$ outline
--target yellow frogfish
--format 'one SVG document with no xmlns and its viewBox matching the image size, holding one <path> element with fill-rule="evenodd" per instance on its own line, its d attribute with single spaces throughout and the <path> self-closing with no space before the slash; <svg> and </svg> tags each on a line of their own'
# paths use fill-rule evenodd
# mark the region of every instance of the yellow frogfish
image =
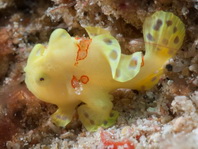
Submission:
<svg viewBox="0 0 198 149">
<path fill-rule="evenodd" d="M 80 120 L 86 129 L 90 131 L 94 131 L 101 127 L 106 128 L 111 126 L 115 123 L 118 116 L 118 112 L 113 110 L 112 97 L 109 93 L 114 90 L 120 88 L 128 88 L 138 90 L 148 90 L 158 83 L 160 77 L 163 73 L 164 66 L 169 59 L 172 58 L 182 45 L 185 34 L 185 29 L 184 25 L 180 19 L 171 12 L 158 11 L 149 17 L 147 17 L 143 25 L 143 33 L 145 45 L 145 55 L 141 52 L 136 52 L 130 55 L 122 54 L 120 46 L 117 40 L 111 35 L 109 31 L 98 27 L 84 27 L 89 36 L 86 38 L 72 37 L 63 29 L 57 29 L 51 34 L 48 46 L 44 46 L 40 44 L 36 44 L 32 50 L 28 58 L 27 64 L 24 70 L 25 72 L 25 81 L 28 88 L 36 97 L 43 101 L 54 104 L 58 106 L 58 110 L 51 116 L 51 120 L 58 126 L 65 127 L 72 119 L 76 109 Z"/>
</svg>

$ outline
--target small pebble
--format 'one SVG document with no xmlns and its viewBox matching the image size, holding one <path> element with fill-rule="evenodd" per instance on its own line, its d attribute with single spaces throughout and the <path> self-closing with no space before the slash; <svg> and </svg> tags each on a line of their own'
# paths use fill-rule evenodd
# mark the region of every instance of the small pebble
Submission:
<svg viewBox="0 0 198 149">
<path fill-rule="evenodd" d="M 173 70 L 173 66 L 171 64 L 167 64 L 166 67 L 166 68 L 168 71 L 172 71 Z"/>
</svg>

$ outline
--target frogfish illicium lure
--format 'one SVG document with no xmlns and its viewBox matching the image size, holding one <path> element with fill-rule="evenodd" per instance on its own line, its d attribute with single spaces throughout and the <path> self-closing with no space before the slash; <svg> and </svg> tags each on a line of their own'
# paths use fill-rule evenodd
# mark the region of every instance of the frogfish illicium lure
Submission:
<svg viewBox="0 0 198 149">
<path fill-rule="evenodd" d="M 147 90 L 154 86 L 159 81 L 160 77 L 163 73 L 164 66 L 169 59 L 172 58 L 182 45 L 185 34 L 185 29 L 184 25 L 180 19 L 171 12 L 158 11 L 146 19 L 143 25 L 143 33 L 145 45 L 145 55 L 140 52 L 136 52 L 130 55 L 122 54 L 118 41 L 111 35 L 109 31 L 98 27 L 84 27 L 90 38 L 78 38 L 72 37 L 63 29 L 57 29 L 51 34 L 48 46 L 44 46 L 40 44 L 36 44 L 29 56 L 25 69 L 25 81 L 28 88 L 36 97 L 43 101 L 57 105 L 58 109 L 51 117 L 52 120 L 56 125 L 64 127 L 72 120 L 73 115 L 77 109 L 77 111 L 80 120 L 86 129 L 90 131 L 94 131 L 101 127 L 106 128 L 111 126 L 115 123 L 118 116 L 118 112 L 112 110 L 113 105 L 111 95 L 108 93 L 118 88 L 129 88 L 137 90 Z"/>
</svg>

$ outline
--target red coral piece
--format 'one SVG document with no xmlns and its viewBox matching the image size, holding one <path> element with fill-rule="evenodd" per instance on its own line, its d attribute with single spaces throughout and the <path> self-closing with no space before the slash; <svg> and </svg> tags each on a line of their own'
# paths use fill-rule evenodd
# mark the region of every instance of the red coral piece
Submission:
<svg viewBox="0 0 198 149">
<path fill-rule="evenodd" d="M 102 143 L 104 144 L 104 149 L 108 148 L 109 149 L 118 149 L 118 147 L 123 147 L 123 149 L 135 149 L 135 147 L 133 143 L 128 140 L 118 141 L 114 141 L 113 142 L 112 137 L 109 133 L 102 131 L 101 131 L 100 135 Z"/>
</svg>

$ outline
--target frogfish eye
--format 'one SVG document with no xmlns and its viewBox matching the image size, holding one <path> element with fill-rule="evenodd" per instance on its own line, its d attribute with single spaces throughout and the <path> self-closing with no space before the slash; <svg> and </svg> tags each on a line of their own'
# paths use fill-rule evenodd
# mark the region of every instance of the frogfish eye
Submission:
<svg viewBox="0 0 198 149">
<path fill-rule="evenodd" d="M 35 80 L 37 84 L 42 85 L 46 84 L 49 80 L 49 76 L 44 73 L 39 74 L 35 79 L 37 80 Z"/>
<path fill-rule="evenodd" d="M 41 78 L 38 80 L 43 81 L 45 80 L 44 77 L 39 77 Z"/>
</svg>

